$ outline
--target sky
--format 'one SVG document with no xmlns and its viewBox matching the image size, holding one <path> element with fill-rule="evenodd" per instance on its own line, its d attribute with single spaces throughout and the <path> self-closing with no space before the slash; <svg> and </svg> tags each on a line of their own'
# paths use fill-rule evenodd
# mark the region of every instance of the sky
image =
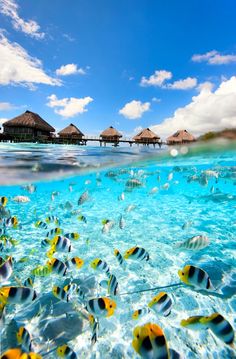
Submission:
<svg viewBox="0 0 236 359">
<path fill-rule="evenodd" d="M 100 0 L 59 0 L 55 1 L 41 0 L 0 0 L 0 124 L 28 110 L 38 113 L 58 131 L 71 123 L 75 124 L 84 134 L 97 136 L 103 130 L 111 125 L 116 128 L 126 137 L 131 137 L 143 128 L 149 127 L 164 139 L 179 129 L 185 129 L 197 136 L 208 131 L 236 127 L 236 28 L 235 24 L 236 4 L 235 0 Z"/>
</svg>

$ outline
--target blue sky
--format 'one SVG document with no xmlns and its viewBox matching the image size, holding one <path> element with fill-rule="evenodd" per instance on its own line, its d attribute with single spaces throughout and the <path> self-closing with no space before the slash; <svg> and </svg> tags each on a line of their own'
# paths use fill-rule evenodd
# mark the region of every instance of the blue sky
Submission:
<svg viewBox="0 0 236 359">
<path fill-rule="evenodd" d="M 58 130 L 73 122 L 85 133 L 95 135 L 112 124 L 126 136 L 130 136 L 140 129 L 148 126 L 164 137 L 179 128 L 185 128 L 197 135 L 208 130 L 229 127 L 236 127 L 236 40 L 236 29 L 235 22 L 236 4 L 234 0 L 221 1 L 185 0 L 180 1 L 170 0 L 121 0 L 117 1 L 103 0 L 59 0 L 55 1 L 41 0 L 0 0 L 0 122 L 13 117 L 28 109 L 38 113 Z"/>
</svg>

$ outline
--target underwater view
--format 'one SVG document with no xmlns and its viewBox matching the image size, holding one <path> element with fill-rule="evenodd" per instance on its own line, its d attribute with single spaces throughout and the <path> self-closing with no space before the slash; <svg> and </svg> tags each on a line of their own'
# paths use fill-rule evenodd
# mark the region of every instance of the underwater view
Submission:
<svg viewBox="0 0 236 359">
<path fill-rule="evenodd" d="M 111 148 L 26 144 L 0 144 L 1 185 L 0 190 L 0 280 L 1 358 L 18 358 L 20 351 L 37 353 L 32 358 L 160 358 L 236 358 L 236 352 L 234 348 L 236 320 L 236 243 L 236 158 L 235 143 L 207 146 L 173 147 L 157 151 L 143 148 Z M 11 352 L 11 356 L 3 356 Z"/>
</svg>

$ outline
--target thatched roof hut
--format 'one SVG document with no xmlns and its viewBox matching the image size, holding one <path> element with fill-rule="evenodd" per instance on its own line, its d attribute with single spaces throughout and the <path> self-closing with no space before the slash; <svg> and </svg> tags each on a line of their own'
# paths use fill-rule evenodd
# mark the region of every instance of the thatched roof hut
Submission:
<svg viewBox="0 0 236 359">
<path fill-rule="evenodd" d="M 158 143 L 160 139 L 161 138 L 148 128 L 141 130 L 135 137 L 134 135 L 133 140 L 138 143 L 142 143 L 153 144 Z"/>
<path fill-rule="evenodd" d="M 60 138 L 71 139 L 82 139 L 82 138 L 84 135 L 75 125 L 71 123 L 71 124 L 62 130 L 58 133 Z"/>
<path fill-rule="evenodd" d="M 110 127 L 104 130 L 100 135 L 100 138 L 101 136 L 102 140 L 107 141 L 113 142 L 113 141 L 117 142 L 120 140 L 118 139 L 122 137 L 122 136 L 116 129 L 111 126 Z"/>
<path fill-rule="evenodd" d="M 33 139 L 44 136 L 47 137 L 51 137 L 51 133 L 56 130 L 44 120 L 36 113 L 30 111 L 26 111 L 26 112 L 4 123 L 3 122 L 4 134 L 11 135 L 15 137 Z"/>
<path fill-rule="evenodd" d="M 195 137 L 186 130 L 179 130 L 171 136 L 167 138 L 167 144 L 171 145 L 172 144 L 179 144 L 188 143 L 196 141 Z"/>
</svg>

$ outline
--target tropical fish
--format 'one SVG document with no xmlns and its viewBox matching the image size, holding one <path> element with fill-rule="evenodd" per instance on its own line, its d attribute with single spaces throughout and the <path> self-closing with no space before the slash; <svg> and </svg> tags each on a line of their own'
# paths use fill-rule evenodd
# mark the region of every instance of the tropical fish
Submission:
<svg viewBox="0 0 236 359">
<path fill-rule="evenodd" d="M 35 192 L 37 188 L 36 187 L 35 185 L 31 184 L 27 185 L 22 186 L 23 189 L 32 194 L 33 193 Z"/>
<path fill-rule="evenodd" d="M 70 359 L 77 359 L 77 356 L 75 352 L 66 344 L 64 345 L 63 345 L 57 348 L 56 353 L 57 351 L 57 355 L 61 358 Z"/>
<path fill-rule="evenodd" d="M 72 246 L 70 241 L 67 237 L 61 236 L 55 236 L 51 243 L 52 247 L 54 247 L 56 251 L 69 252 L 71 252 Z"/>
<path fill-rule="evenodd" d="M 4 228 L 0 228 L 0 236 L 4 236 L 6 233 L 6 229 Z"/>
<path fill-rule="evenodd" d="M 115 255 L 118 261 L 118 262 L 123 269 L 125 269 L 126 265 L 125 261 L 123 257 L 119 251 L 120 250 L 116 249 L 114 251 L 114 255 Z"/>
<path fill-rule="evenodd" d="M 123 191 L 118 197 L 119 202 L 120 201 L 124 201 L 125 199 L 125 195 Z"/>
<path fill-rule="evenodd" d="M 41 221 L 37 221 L 35 224 L 35 227 L 38 228 L 47 229 L 48 228 L 47 223 L 44 222 L 40 220 Z"/>
<path fill-rule="evenodd" d="M 158 192 L 158 187 L 153 187 L 149 192 L 150 195 L 154 194 Z"/>
<path fill-rule="evenodd" d="M 152 309 L 156 312 L 166 317 L 167 316 L 171 313 L 172 301 L 168 294 L 165 292 L 161 292 L 150 301 L 152 302 L 149 302 L 148 307 Z"/>
<path fill-rule="evenodd" d="M 167 190 L 169 189 L 170 185 L 169 183 L 165 183 L 162 187 L 162 189 Z"/>
<path fill-rule="evenodd" d="M 14 202 L 21 203 L 25 203 L 30 202 L 30 198 L 28 196 L 24 196 L 18 195 L 20 196 L 15 196 L 13 199 Z"/>
<path fill-rule="evenodd" d="M 138 187 L 142 187 L 143 185 L 143 183 L 137 179 L 133 178 L 132 179 L 128 179 L 125 185 L 126 189 L 131 190 Z"/>
<path fill-rule="evenodd" d="M 216 336 L 226 344 L 232 346 L 234 341 L 235 333 L 234 335 L 234 330 L 230 323 L 220 314 L 218 313 L 214 313 L 211 315 L 206 317 L 202 317 L 200 321 L 203 325 L 204 324 L 210 328 L 210 329 L 214 334 Z"/>
<path fill-rule="evenodd" d="M 136 327 L 133 332 L 133 338 L 132 345 L 134 349 L 142 358 L 155 359 L 169 359 L 170 355 L 168 345 L 164 333 L 158 325 L 151 323 L 144 324 L 146 325 Z"/>
<path fill-rule="evenodd" d="M 78 205 L 82 205 L 83 204 L 88 200 L 89 196 L 89 192 L 86 190 L 87 191 L 83 192 L 79 198 L 78 203 Z"/>
<path fill-rule="evenodd" d="M 78 288 L 77 284 L 72 282 L 73 283 L 70 283 L 63 288 L 65 292 L 66 292 L 70 295 L 74 294 L 74 292 L 76 292 Z"/>
<path fill-rule="evenodd" d="M 8 257 L 6 261 L 2 263 L 1 262 L 0 269 L 0 282 L 7 281 L 7 279 L 9 279 L 13 272 L 13 264 L 12 257 Z"/>
<path fill-rule="evenodd" d="M 77 286 L 77 288 L 76 292 L 78 296 L 81 301 L 85 301 L 86 295 L 83 289 L 80 288 L 82 287 Z"/>
<path fill-rule="evenodd" d="M 112 274 L 109 279 L 108 282 L 108 292 L 109 294 L 114 296 L 117 295 L 118 289 L 118 282 L 116 276 Z"/>
<path fill-rule="evenodd" d="M 61 234 L 62 232 L 63 231 L 59 228 L 55 228 L 51 229 L 51 230 L 47 232 L 46 237 L 50 239 L 57 235 Z"/>
<path fill-rule="evenodd" d="M 45 221 L 47 224 L 53 223 L 57 225 L 61 223 L 60 222 L 59 218 L 53 215 L 49 216 L 45 219 Z"/>
<path fill-rule="evenodd" d="M 197 235 L 199 236 L 194 236 L 190 238 L 183 242 L 179 243 L 176 244 L 176 248 L 183 248 L 187 249 L 196 250 L 204 248 L 208 246 L 210 242 L 209 241 L 208 237 L 203 235 Z"/>
<path fill-rule="evenodd" d="M 83 222 L 86 223 L 87 223 L 87 220 L 85 216 L 83 215 L 81 215 L 77 217 L 78 220 Z"/>
<path fill-rule="evenodd" d="M 0 301 L 4 304 L 26 304 L 35 300 L 37 297 L 36 291 L 34 289 L 26 287 L 20 287 L 11 286 L 7 287 L 1 287 L 0 290 Z"/>
<path fill-rule="evenodd" d="M 133 247 L 126 251 L 124 255 L 124 259 L 130 259 L 137 260 L 141 261 L 144 260 L 148 261 L 150 259 L 149 254 L 145 249 L 137 246 L 135 247 Z"/>
<path fill-rule="evenodd" d="M 125 227 L 125 223 L 124 219 L 122 215 L 120 215 L 119 222 L 119 228 L 122 229 Z"/>
<path fill-rule="evenodd" d="M 6 227 L 10 227 L 17 228 L 18 222 L 18 220 L 16 216 L 12 216 L 14 217 L 10 217 L 3 220 L 3 222 Z"/>
<path fill-rule="evenodd" d="M 72 232 L 70 233 L 66 233 L 65 236 L 66 238 L 76 240 L 81 236 L 76 232 Z"/>
<path fill-rule="evenodd" d="M 31 274 L 35 276 L 41 276 L 43 277 L 48 275 L 52 272 L 52 268 L 47 265 L 43 265 L 39 266 L 35 268 L 31 271 Z"/>
<path fill-rule="evenodd" d="M 193 286 L 200 289 L 211 290 L 215 290 L 210 279 L 209 275 L 203 270 L 199 268 L 192 265 L 186 265 L 183 269 L 178 271 L 178 275 L 179 275 L 181 281 L 188 285 Z"/>
<path fill-rule="evenodd" d="M 28 352 L 32 350 L 32 340 L 30 335 L 28 331 L 25 327 L 20 327 L 16 335 L 18 344 L 20 344 L 23 350 L 27 351 Z"/>
<path fill-rule="evenodd" d="M 136 205 L 132 204 L 131 204 L 124 210 L 127 212 L 129 212 L 135 209 L 136 207 Z"/>
<path fill-rule="evenodd" d="M 168 177 L 168 181 L 171 181 L 173 178 L 173 172 L 172 172 L 170 173 L 169 173 Z"/>
<path fill-rule="evenodd" d="M 47 238 L 41 241 L 41 247 L 46 247 L 50 245 L 51 241 L 51 240 Z"/>
<path fill-rule="evenodd" d="M 94 316 L 91 314 L 90 314 L 88 319 L 89 319 L 90 326 L 92 331 L 91 342 L 93 344 L 95 344 L 97 342 L 98 332 L 99 325 L 98 320 L 96 320 Z"/>
<path fill-rule="evenodd" d="M 86 307 L 86 308 L 90 314 L 94 315 L 96 317 L 109 317 L 113 315 L 116 308 L 116 302 L 109 298 L 105 297 L 99 297 L 101 298 L 96 298 L 88 300 Z"/>
<path fill-rule="evenodd" d="M 196 330 L 206 329 L 206 325 L 201 322 L 201 319 L 204 317 L 202 316 L 192 316 L 186 319 L 181 320 L 180 325 L 187 328 L 187 329 Z"/>
<path fill-rule="evenodd" d="M 34 283 L 34 276 L 32 276 L 28 277 L 23 283 L 23 286 L 29 287 L 33 287 Z"/>
<path fill-rule="evenodd" d="M 193 225 L 193 221 L 188 221 L 184 223 L 181 228 L 183 229 L 181 230 L 183 230 L 187 229 Z"/>
<path fill-rule="evenodd" d="M 65 290 L 64 289 L 57 286 L 53 286 L 52 292 L 55 297 L 63 301 L 68 302 L 69 300 L 69 296 Z"/>
<path fill-rule="evenodd" d="M 48 268 L 51 269 L 52 272 L 63 275 L 64 276 L 66 274 L 67 270 L 67 268 L 65 264 L 56 258 L 51 258 L 47 263 Z"/>
<path fill-rule="evenodd" d="M 133 320 L 137 320 L 142 317 L 148 314 L 149 312 L 150 314 L 150 309 L 145 307 L 144 308 L 136 310 L 133 312 L 132 317 Z"/>
<path fill-rule="evenodd" d="M 3 196 L 1 197 L 0 198 L 0 205 L 4 207 L 7 205 L 8 199 L 7 197 Z"/>
<path fill-rule="evenodd" d="M 1 359 L 42 359 L 42 356 L 33 352 L 27 353 L 22 352 L 21 349 L 17 348 L 12 348 L 14 349 L 8 349 L 1 357 Z"/>
<path fill-rule="evenodd" d="M 70 269 L 74 268 L 79 269 L 83 266 L 84 262 L 81 258 L 77 257 L 72 257 L 74 258 L 68 259 L 65 263 L 65 265 Z"/>
<path fill-rule="evenodd" d="M 103 219 L 105 220 L 102 220 L 103 227 L 102 229 L 102 233 L 106 233 L 110 231 L 110 229 L 114 226 L 114 222 L 113 221 L 108 219 Z"/>
<path fill-rule="evenodd" d="M 91 263 L 92 264 L 90 264 L 93 269 L 98 270 L 102 272 L 105 272 L 109 279 L 111 275 L 110 272 L 110 270 L 108 264 L 104 261 L 98 258 L 94 259 Z"/>
</svg>

